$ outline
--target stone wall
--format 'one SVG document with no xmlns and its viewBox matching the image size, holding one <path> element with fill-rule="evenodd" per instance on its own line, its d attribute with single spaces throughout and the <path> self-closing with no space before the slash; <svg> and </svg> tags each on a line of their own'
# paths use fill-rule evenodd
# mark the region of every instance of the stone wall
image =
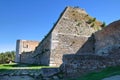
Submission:
<svg viewBox="0 0 120 80">
<path fill-rule="evenodd" d="M 95 48 L 96 54 L 100 54 L 104 53 L 102 54 L 108 53 L 111 48 L 112 50 L 112 47 L 119 46 L 120 44 L 120 20 L 118 21 L 116 21 L 112 23 L 106 27 L 102 30 L 95 33 L 95 41 L 96 39 Z"/>
<path fill-rule="evenodd" d="M 65 74 L 63 75 L 66 77 L 77 77 L 90 72 L 94 71 L 98 71 L 102 69 L 107 67 L 120 65 L 120 21 L 116 21 L 112 23 L 106 27 L 102 30 L 97 32 L 86 41 L 87 45 L 85 44 L 83 46 L 77 53 L 78 54 L 74 54 L 64 55 L 63 58 L 63 63 L 60 68 Z M 85 54 L 84 55 L 84 51 L 85 49 L 87 53 Z M 91 51 L 93 47 L 93 49 L 95 50 Z M 95 52 L 93 53 L 91 55 L 91 52 Z M 94 44 L 93 46 L 90 45 Z M 85 46 L 87 47 L 83 47 Z M 91 48 L 89 47 L 91 46 Z"/>
<path fill-rule="evenodd" d="M 61 69 L 64 73 L 64 77 L 70 78 L 70 77 L 72 78 L 79 77 L 87 73 L 95 71 L 98 71 L 107 67 L 113 66 L 120 65 L 120 61 L 119 61 L 116 59 L 108 57 L 104 57 L 95 55 L 78 55 L 73 54 L 69 55 L 64 55 L 63 58 L 63 63 L 61 67 L 60 67 Z"/>
<path fill-rule="evenodd" d="M 50 62 L 50 58 L 51 48 L 51 31 L 42 41 L 36 48 L 34 52 L 34 55 L 33 56 L 35 60 L 34 64 L 47 65 L 49 66 Z"/>
<path fill-rule="evenodd" d="M 62 64 L 62 58 L 64 54 L 73 54 L 74 53 L 75 54 L 81 46 L 82 44 L 83 46 L 83 42 L 84 44 L 87 39 L 88 38 L 83 37 L 78 37 L 67 35 L 58 35 L 59 39 L 58 43 L 56 44 L 54 49 L 52 49 L 51 58 L 55 60 L 54 61 L 55 66 L 60 66 L 58 65 Z"/>
<path fill-rule="evenodd" d="M 20 63 L 33 64 L 34 64 L 35 60 L 33 56 L 35 54 L 32 52 L 22 52 L 24 53 L 20 54 L 20 61 L 21 59 Z"/>
<path fill-rule="evenodd" d="M 95 42 L 94 33 L 92 36 L 87 39 L 87 41 L 85 41 L 83 45 L 81 47 L 77 52 L 76 54 L 82 55 L 80 54 L 84 55 L 89 54 L 94 54 L 95 52 Z"/>
<path fill-rule="evenodd" d="M 95 18 L 90 17 L 83 9 L 77 8 L 67 7 L 63 13 L 62 14 L 62 15 L 59 20 L 56 24 L 52 32 L 52 40 L 51 44 L 52 42 L 51 49 L 51 54 L 50 59 L 51 57 L 51 63 L 55 65 L 53 66 L 60 66 L 58 65 L 62 64 L 62 56 L 65 54 L 73 54 L 73 53 L 75 54 L 83 45 L 84 44 L 85 44 L 88 39 L 92 34 L 93 33 L 98 30 L 95 29 L 96 25 L 100 30 L 102 28 L 100 27 L 102 23 L 98 22 L 100 21 L 94 20 L 93 19 Z M 84 52 L 85 51 L 88 49 L 84 48 Z M 88 45 L 93 46 L 93 44 L 90 44 Z M 88 21 L 89 21 L 91 20 L 91 21 L 89 24 Z M 86 47 L 88 47 L 87 45 Z"/>
</svg>

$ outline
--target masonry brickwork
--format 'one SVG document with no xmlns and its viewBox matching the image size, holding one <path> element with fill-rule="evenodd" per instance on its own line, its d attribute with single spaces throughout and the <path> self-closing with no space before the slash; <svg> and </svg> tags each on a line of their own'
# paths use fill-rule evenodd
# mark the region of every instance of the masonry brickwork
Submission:
<svg viewBox="0 0 120 80">
<path fill-rule="evenodd" d="M 52 41 L 51 37 L 51 33 L 49 33 L 41 42 L 36 48 L 34 52 L 34 55 L 33 56 L 35 61 L 34 64 L 43 65 L 49 65 L 50 61 L 51 47 L 52 43 L 51 45 L 51 39 Z"/>
<path fill-rule="evenodd" d="M 112 23 L 106 27 L 99 31 L 95 33 L 94 34 L 94 51 L 95 49 L 94 53 L 89 53 L 88 51 L 88 54 L 81 53 L 80 50 L 84 48 L 82 48 L 77 52 L 77 54 L 64 55 L 63 58 L 63 63 L 60 68 L 64 73 L 65 75 L 63 76 L 68 77 L 74 77 L 74 78 L 90 72 L 97 71 L 103 69 L 107 67 L 113 66 L 117 66 L 120 65 L 120 20 L 116 21 Z M 86 48 L 89 50 L 90 47 Z M 89 39 L 88 42 L 85 43 L 89 43 Z"/>
<path fill-rule="evenodd" d="M 106 53 L 110 53 L 108 52 L 114 47 L 119 47 L 120 45 L 120 20 L 117 21 L 116 21 L 110 24 L 105 28 L 102 30 L 95 33 L 95 38 L 96 42 L 95 45 L 96 49 L 95 47 L 95 52 L 100 55 L 102 55 L 102 52 L 104 56 Z M 109 51 L 107 51 L 108 49 Z"/>
</svg>

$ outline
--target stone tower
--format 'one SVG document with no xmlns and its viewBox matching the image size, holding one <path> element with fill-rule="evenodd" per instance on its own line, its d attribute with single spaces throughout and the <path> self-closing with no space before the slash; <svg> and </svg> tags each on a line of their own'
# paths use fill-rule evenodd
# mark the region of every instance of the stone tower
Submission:
<svg viewBox="0 0 120 80">
<path fill-rule="evenodd" d="M 19 62 L 17 63 L 21 62 L 21 54 L 24 52 L 30 52 L 35 50 L 36 46 L 38 46 L 39 42 L 37 41 L 23 40 L 17 40 L 16 45 L 16 57 L 15 62 Z"/>
</svg>

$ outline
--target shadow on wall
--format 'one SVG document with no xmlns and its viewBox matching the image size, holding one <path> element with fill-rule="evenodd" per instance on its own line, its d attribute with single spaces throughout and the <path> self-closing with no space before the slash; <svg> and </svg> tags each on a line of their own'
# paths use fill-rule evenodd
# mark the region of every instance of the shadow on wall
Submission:
<svg viewBox="0 0 120 80">
<path fill-rule="evenodd" d="M 105 63 L 111 61 L 112 63 L 112 60 L 108 58 L 105 58 L 101 56 L 94 55 L 95 53 L 95 38 L 93 33 L 91 36 L 92 37 L 89 37 L 87 41 L 83 44 L 81 48 L 80 47 L 76 54 L 67 54 L 63 55 L 63 60 L 62 58 L 63 62 L 62 65 L 60 67 L 61 71 L 64 73 L 64 77 L 67 78 L 71 78 L 80 77 L 80 76 L 85 74 L 96 70 L 96 71 L 101 69 L 102 68 L 106 67 L 106 65 L 104 67 L 104 64 L 108 64 L 109 63 Z"/>
<path fill-rule="evenodd" d="M 83 45 L 77 52 L 76 54 L 84 55 L 89 54 L 94 54 L 95 52 L 95 41 L 94 34 L 92 34 L 91 37 L 88 38 L 88 39 Z"/>
</svg>

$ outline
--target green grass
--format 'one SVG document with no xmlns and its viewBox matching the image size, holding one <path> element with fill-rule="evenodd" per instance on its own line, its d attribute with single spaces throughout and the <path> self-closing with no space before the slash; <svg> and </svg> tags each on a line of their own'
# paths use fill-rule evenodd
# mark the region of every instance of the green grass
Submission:
<svg viewBox="0 0 120 80">
<path fill-rule="evenodd" d="M 116 75 L 120 75 L 120 66 L 115 66 L 117 67 L 109 67 L 105 69 L 101 70 L 103 71 L 97 72 L 93 72 L 83 76 L 76 79 L 69 79 L 72 80 L 100 80 L 104 78 Z"/>
<path fill-rule="evenodd" d="M 48 66 L 43 66 L 33 65 L 23 64 L 19 64 L 13 63 L 11 64 L 0 64 L 0 72 L 6 71 L 9 70 L 22 69 L 30 69 L 33 70 L 31 69 L 35 70 L 43 68 L 51 68 Z"/>
</svg>

